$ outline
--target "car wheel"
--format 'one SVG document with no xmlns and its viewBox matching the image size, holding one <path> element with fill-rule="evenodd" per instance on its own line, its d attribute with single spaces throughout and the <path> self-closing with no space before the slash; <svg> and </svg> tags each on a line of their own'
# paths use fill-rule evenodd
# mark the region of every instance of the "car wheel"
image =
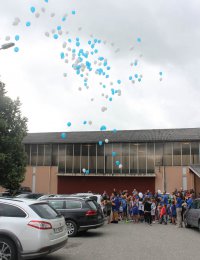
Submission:
<svg viewBox="0 0 200 260">
<path fill-rule="evenodd" d="M 187 218 L 184 219 L 185 228 L 189 228 L 190 226 L 187 221 Z"/>
<path fill-rule="evenodd" d="M 75 222 L 71 220 L 66 220 L 66 224 L 68 233 L 68 236 L 71 237 L 76 236 L 77 232 L 77 226 Z"/>
<path fill-rule="evenodd" d="M 3 237 L 1 238 L 0 239 L 0 259 L 7 260 L 16 260 L 17 258 L 17 251 L 15 246 L 13 242 L 9 239 Z"/>
</svg>

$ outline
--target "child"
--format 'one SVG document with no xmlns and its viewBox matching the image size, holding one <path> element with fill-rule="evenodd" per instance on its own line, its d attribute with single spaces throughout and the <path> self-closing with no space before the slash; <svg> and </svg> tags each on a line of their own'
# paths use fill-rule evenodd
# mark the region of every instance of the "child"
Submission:
<svg viewBox="0 0 200 260">
<path fill-rule="evenodd" d="M 168 205 L 164 204 L 161 209 L 160 215 L 160 219 L 159 223 L 162 224 L 164 222 L 165 225 L 167 225 L 167 206 Z"/>
<path fill-rule="evenodd" d="M 132 213 L 133 222 L 136 223 L 138 223 L 138 216 L 139 212 L 138 207 L 138 203 L 136 199 L 134 198 L 133 200 Z"/>
<path fill-rule="evenodd" d="M 155 223 L 155 216 L 156 206 L 155 199 L 152 199 L 151 210 L 152 223 Z"/>
<path fill-rule="evenodd" d="M 140 222 L 143 222 L 144 220 L 144 207 L 143 200 L 144 199 L 140 198 L 138 203 L 139 217 Z"/>
</svg>

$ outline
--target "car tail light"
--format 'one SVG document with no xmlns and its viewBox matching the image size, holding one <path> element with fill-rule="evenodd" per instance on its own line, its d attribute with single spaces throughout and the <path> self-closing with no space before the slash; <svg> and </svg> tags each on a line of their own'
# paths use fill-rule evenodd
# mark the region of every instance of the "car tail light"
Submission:
<svg viewBox="0 0 200 260">
<path fill-rule="evenodd" d="M 97 214 L 98 213 L 94 210 L 89 210 L 86 212 L 86 216 L 93 216 Z"/>
<path fill-rule="evenodd" d="M 52 229 L 52 227 L 51 223 L 43 221 L 39 221 L 33 220 L 34 221 L 30 221 L 28 224 L 28 226 L 30 226 L 40 230 L 45 230 Z"/>
</svg>

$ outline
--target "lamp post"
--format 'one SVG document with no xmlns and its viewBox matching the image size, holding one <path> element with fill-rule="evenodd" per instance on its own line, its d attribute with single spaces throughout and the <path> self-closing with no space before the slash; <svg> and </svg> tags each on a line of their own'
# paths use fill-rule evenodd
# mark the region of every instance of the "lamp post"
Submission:
<svg viewBox="0 0 200 260">
<path fill-rule="evenodd" d="M 11 42 L 10 43 L 6 43 L 2 45 L 1 44 L 0 50 L 4 50 L 12 47 L 16 44 Z"/>
</svg>

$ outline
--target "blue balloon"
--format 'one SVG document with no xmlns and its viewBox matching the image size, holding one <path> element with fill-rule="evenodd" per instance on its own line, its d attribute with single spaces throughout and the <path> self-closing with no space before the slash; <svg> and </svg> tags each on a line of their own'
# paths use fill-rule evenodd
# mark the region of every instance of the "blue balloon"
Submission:
<svg viewBox="0 0 200 260">
<path fill-rule="evenodd" d="M 103 144 L 103 143 L 104 142 L 100 141 L 98 142 L 101 147 Z"/>
<path fill-rule="evenodd" d="M 117 153 L 113 151 L 112 154 L 113 158 L 114 157 L 118 154 Z"/>
<path fill-rule="evenodd" d="M 117 80 L 117 83 L 120 84 L 121 84 L 121 80 Z"/>
<path fill-rule="evenodd" d="M 53 37 L 54 39 L 58 39 L 58 34 L 54 34 Z"/>
<path fill-rule="evenodd" d="M 112 97 L 111 98 L 110 96 L 109 101 L 112 101 Z"/>
<path fill-rule="evenodd" d="M 138 44 L 139 43 L 141 42 L 141 38 L 139 36 L 137 39 Z"/>
<path fill-rule="evenodd" d="M 15 52 L 19 52 L 19 48 L 17 47 L 15 47 L 14 50 Z"/>
<path fill-rule="evenodd" d="M 31 23 L 30 21 L 27 21 L 26 24 L 27 27 L 30 27 Z"/>
<path fill-rule="evenodd" d="M 57 26 L 57 29 L 58 31 L 61 30 L 61 26 Z"/>
<path fill-rule="evenodd" d="M 118 167 L 120 165 L 120 161 L 116 161 L 115 163 Z"/>
<path fill-rule="evenodd" d="M 36 10 L 34 6 L 33 5 L 30 9 L 33 14 L 35 11 Z"/>
<path fill-rule="evenodd" d="M 117 130 L 115 129 L 113 129 L 113 133 L 117 133 Z"/>
<path fill-rule="evenodd" d="M 72 15 L 75 15 L 76 13 L 76 11 L 74 10 L 72 10 Z"/>
<path fill-rule="evenodd" d="M 136 77 L 134 78 L 138 78 L 138 74 L 133 75 Z"/>
<path fill-rule="evenodd" d="M 71 122 L 68 122 L 67 125 L 69 128 L 71 126 Z"/>
<path fill-rule="evenodd" d="M 60 54 L 61 59 L 64 59 L 65 57 L 65 55 L 62 51 Z"/>
<path fill-rule="evenodd" d="M 129 76 L 129 80 L 132 80 L 132 76 Z"/>
<path fill-rule="evenodd" d="M 62 20 L 63 22 L 66 21 L 66 17 L 63 17 Z"/>
<path fill-rule="evenodd" d="M 17 36 L 16 34 L 15 39 L 17 42 L 20 38 L 20 36 L 18 35 Z"/>
<path fill-rule="evenodd" d="M 76 42 L 76 46 L 79 47 L 80 46 L 80 42 Z"/>
<path fill-rule="evenodd" d="M 43 0 L 47 3 L 48 3 L 48 0 Z"/>
<path fill-rule="evenodd" d="M 84 121 L 83 124 L 86 125 L 87 123 L 87 121 Z"/>
<path fill-rule="evenodd" d="M 100 128 L 101 131 L 106 131 L 106 129 L 107 129 L 105 125 L 102 125 Z"/>
<path fill-rule="evenodd" d="M 89 174 L 91 172 L 88 170 L 86 170 L 85 174 Z"/>
<path fill-rule="evenodd" d="M 62 132 L 60 136 L 62 139 L 66 139 L 67 135 L 67 134 L 63 132 L 63 134 Z"/>
<path fill-rule="evenodd" d="M 162 76 L 164 74 L 161 72 L 159 72 L 159 75 Z"/>
</svg>

